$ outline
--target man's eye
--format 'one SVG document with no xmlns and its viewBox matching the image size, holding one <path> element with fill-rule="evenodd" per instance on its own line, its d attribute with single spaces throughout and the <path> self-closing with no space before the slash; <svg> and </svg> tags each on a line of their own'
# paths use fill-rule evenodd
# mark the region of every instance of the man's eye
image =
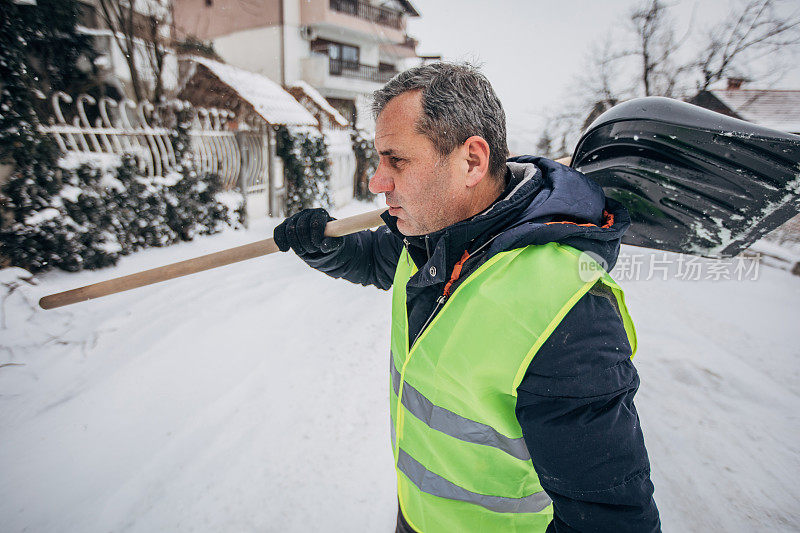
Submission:
<svg viewBox="0 0 800 533">
<path fill-rule="evenodd" d="M 390 161 L 393 166 L 397 166 L 402 160 L 401 158 L 397 157 L 390 157 Z"/>
</svg>

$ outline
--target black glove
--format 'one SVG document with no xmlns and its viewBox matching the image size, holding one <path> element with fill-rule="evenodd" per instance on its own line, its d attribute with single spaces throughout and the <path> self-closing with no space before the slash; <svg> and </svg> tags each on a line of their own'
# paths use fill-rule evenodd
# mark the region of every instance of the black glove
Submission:
<svg viewBox="0 0 800 533">
<path fill-rule="evenodd" d="M 327 253 L 334 251 L 344 243 L 344 237 L 324 237 L 324 230 L 329 221 L 334 220 L 325 209 L 317 208 L 304 210 L 286 219 L 274 229 L 273 236 L 275 243 L 281 251 L 287 251 L 291 248 L 299 255 L 322 252 Z"/>
</svg>

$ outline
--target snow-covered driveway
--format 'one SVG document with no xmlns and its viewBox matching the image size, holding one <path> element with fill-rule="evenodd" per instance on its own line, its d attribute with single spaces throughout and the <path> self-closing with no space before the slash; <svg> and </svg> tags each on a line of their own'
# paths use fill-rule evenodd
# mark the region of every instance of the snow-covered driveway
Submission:
<svg viewBox="0 0 800 533">
<path fill-rule="evenodd" d="M 230 232 L 169 248 L 146 251 L 123 259 L 117 267 L 97 272 L 40 275 L 38 286 L 23 286 L 6 297 L 0 324 L 0 362 L 21 364 L 0 367 L 0 530 L 5 532 L 210 531 L 392 531 L 397 508 L 387 420 L 389 294 L 331 279 L 311 270 L 289 253 L 262 258 L 59 310 L 43 311 L 32 308 L 39 296 L 263 238 L 276 221 L 257 223 L 246 232 Z M 640 336 L 636 362 L 643 379 L 638 401 L 665 531 L 795 531 L 800 529 L 800 379 L 800 278 L 763 266 L 756 281 L 621 280 Z M 355 204 L 348 214 L 371 208 Z M 653 253 L 627 248 L 624 253 Z"/>
</svg>

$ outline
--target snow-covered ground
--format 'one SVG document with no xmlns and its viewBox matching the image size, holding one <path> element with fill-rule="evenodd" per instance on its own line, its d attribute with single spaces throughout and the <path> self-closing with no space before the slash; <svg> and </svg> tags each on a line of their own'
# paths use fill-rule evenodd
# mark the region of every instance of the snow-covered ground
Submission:
<svg viewBox="0 0 800 533">
<path fill-rule="evenodd" d="M 36 285 L 16 281 L 13 271 L 1 271 L 0 360 L 0 369 L 0 528 L 3 532 L 212 531 L 393 531 L 396 510 L 395 487 L 387 422 L 389 293 L 334 280 L 311 270 L 291 254 L 279 254 L 52 311 L 37 310 L 36 301 L 43 295 L 269 237 L 274 220 L 254 224 L 251 228 L 123 258 L 117 268 L 73 274 L 54 272 L 39 276 Z M 638 329 L 639 349 L 635 361 L 643 379 L 637 402 L 651 458 L 656 493 L 665 531 L 797 531 L 800 527 L 800 332 L 800 277 L 764 265 L 741 280 L 678 279 L 681 256 L 625 247 L 617 272 Z M 719 277 L 720 263 L 701 261 L 700 277 Z M 341 216 L 372 208 L 352 203 Z M 641 261 L 640 280 L 631 279 L 637 259 Z M 737 277 L 730 264 L 722 277 Z"/>
</svg>

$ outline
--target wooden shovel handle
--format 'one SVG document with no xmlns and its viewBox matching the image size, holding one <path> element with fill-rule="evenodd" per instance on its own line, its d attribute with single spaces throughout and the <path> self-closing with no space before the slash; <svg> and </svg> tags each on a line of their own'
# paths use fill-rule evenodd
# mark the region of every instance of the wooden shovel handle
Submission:
<svg viewBox="0 0 800 533">
<path fill-rule="evenodd" d="M 325 228 L 324 235 L 330 237 L 338 237 L 343 236 L 384 224 L 384 221 L 379 216 L 387 210 L 387 208 L 382 208 L 377 210 L 363 213 L 342 219 L 329 222 Z"/>
<path fill-rule="evenodd" d="M 46 296 L 40 299 L 39 304 L 42 309 L 51 309 L 108 295 L 215 268 L 280 251 L 273 238 L 263 240 L 167 265 Z M 377 210 L 330 222 L 326 225 L 325 236 L 338 237 L 384 224 L 380 216 L 386 209 Z"/>
</svg>

